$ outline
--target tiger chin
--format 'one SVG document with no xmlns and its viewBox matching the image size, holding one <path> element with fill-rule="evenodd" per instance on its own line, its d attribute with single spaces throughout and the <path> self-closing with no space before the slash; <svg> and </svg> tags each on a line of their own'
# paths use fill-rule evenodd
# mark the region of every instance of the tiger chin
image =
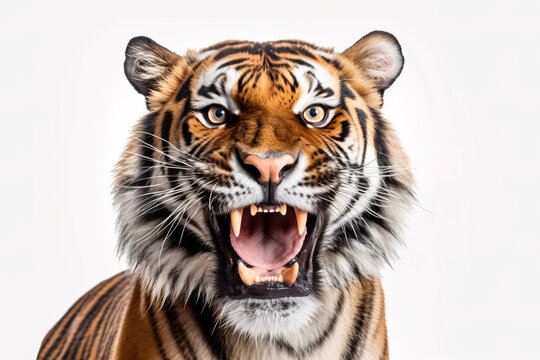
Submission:
<svg viewBox="0 0 540 360">
<path fill-rule="evenodd" d="M 263 42 L 227 41 L 180 56 L 145 37 L 136 37 L 128 43 L 124 67 L 126 77 L 134 88 L 145 97 L 148 113 L 138 121 L 116 168 L 114 200 L 118 215 L 118 252 L 127 258 L 131 269 L 99 284 L 78 300 L 43 340 L 37 359 L 389 359 L 383 292 L 379 279 L 381 267 L 393 260 L 402 241 L 403 218 L 414 199 L 414 182 L 408 161 L 391 126 L 381 114 L 384 93 L 400 74 L 404 62 L 400 45 L 393 35 L 380 31 L 371 32 L 343 52 L 296 40 Z"/>
</svg>

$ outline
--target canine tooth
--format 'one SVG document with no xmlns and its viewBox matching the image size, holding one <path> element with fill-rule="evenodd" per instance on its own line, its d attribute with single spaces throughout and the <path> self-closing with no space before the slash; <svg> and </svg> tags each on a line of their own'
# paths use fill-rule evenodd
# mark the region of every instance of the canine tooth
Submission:
<svg viewBox="0 0 540 360">
<path fill-rule="evenodd" d="M 284 283 L 288 284 L 286 285 L 291 285 L 295 283 L 298 275 L 299 267 L 298 263 L 296 263 L 290 268 L 286 269 L 281 273 L 280 277 L 282 277 Z"/>
<path fill-rule="evenodd" d="M 244 263 L 240 262 L 238 264 L 238 271 L 241 279 L 244 284 L 249 286 L 249 285 L 253 284 L 256 280 L 256 271 L 253 269 L 251 269 L 244 265 Z"/>
<path fill-rule="evenodd" d="M 243 212 L 243 208 L 239 208 L 232 211 L 231 211 L 230 215 L 233 231 L 236 237 L 238 237 L 240 233 L 242 217 Z"/>
<path fill-rule="evenodd" d="M 305 229 L 307 220 L 307 211 L 301 210 L 294 207 L 294 208 L 296 215 L 298 229 L 299 235 L 302 235 Z"/>
<path fill-rule="evenodd" d="M 282 215 L 286 215 L 287 209 L 287 208 L 286 204 L 282 204 L 279 209 L 279 211 Z"/>
<path fill-rule="evenodd" d="M 258 211 L 258 209 L 256 205 L 255 204 L 251 204 L 253 205 L 250 205 L 250 212 L 251 216 L 254 216 Z"/>
</svg>

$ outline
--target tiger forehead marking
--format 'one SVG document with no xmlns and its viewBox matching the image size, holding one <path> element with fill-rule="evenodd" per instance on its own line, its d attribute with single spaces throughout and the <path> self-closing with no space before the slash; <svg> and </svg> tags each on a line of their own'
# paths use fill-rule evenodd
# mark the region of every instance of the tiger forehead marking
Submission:
<svg viewBox="0 0 540 360">
<path fill-rule="evenodd" d="M 203 109 L 212 104 L 220 104 L 236 115 L 240 117 L 235 125 L 237 130 L 224 136 L 214 135 L 222 139 L 232 139 L 236 144 L 243 143 L 255 151 L 263 152 L 267 150 L 282 151 L 294 151 L 300 140 L 308 138 L 308 142 L 318 147 L 325 146 L 322 142 L 312 136 L 298 120 L 297 115 L 309 104 L 320 104 L 335 108 L 338 104 L 339 79 L 335 73 L 336 69 L 329 63 L 324 66 L 320 63 L 321 56 L 302 47 L 281 43 L 247 43 L 239 44 L 235 47 L 213 51 L 202 60 L 202 65 L 194 65 L 201 69 L 205 69 L 195 82 L 193 90 L 192 107 L 196 109 Z M 196 117 L 203 123 L 200 112 Z M 223 56 L 224 52 L 230 55 Z"/>
</svg>

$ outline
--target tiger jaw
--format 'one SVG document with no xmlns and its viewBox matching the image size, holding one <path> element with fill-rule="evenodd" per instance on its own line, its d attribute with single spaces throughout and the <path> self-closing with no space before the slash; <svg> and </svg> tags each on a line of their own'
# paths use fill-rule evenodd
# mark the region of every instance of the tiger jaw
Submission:
<svg viewBox="0 0 540 360">
<path fill-rule="evenodd" d="M 230 216 L 211 213 L 210 220 L 213 231 L 222 249 L 226 264 L 225 275 L 227 282 L 228 295 L 234 298 L 273 298 L 287 296 L 306 296 L 312 291 L 313 257 L 314 246 L 322 228 L 323 217 L 307 213 L 306 211 L 285 204 L 277 205 L 263 204 L 232 210 Z"/>
</svg>

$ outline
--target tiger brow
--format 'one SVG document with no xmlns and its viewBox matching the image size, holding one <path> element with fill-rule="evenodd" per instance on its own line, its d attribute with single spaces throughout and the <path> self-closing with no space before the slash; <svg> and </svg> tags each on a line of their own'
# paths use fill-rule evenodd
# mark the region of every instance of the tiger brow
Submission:
<svg viewBox="0 0 540 360">
<path fill-rule="evenodd" d="M 234 59 L 226 62 L 218 66 L 217 70 L 230 66 L 240 64 L 248 60 L 248 58 L 237 58 L 239 59 Z"/>
</svg>

